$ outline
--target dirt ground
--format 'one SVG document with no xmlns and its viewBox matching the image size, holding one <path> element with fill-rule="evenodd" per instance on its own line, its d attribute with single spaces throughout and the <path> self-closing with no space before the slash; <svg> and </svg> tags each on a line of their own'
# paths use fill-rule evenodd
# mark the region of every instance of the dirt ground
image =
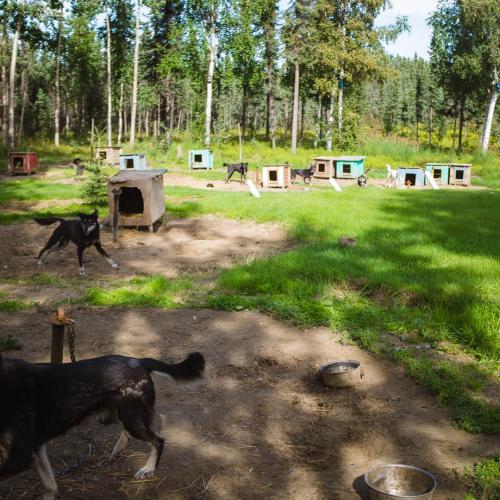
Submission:
<svg viewBox="0 0 500 500">
<path fill-rule="evenodd" d="M 118 244 L 113 244 L 110 229 L 101 232 L 101 242 L 121 268 L 114 271 L 93 247 L 85 251 L 84 257 L 87 279 L 123 279 L 135 275 L 160 274 L 171 277 L 187 272 L 205 272 L 232 265 L 237 262 L 267 255 L 284 249 L 290 246 L 285 229 L 277 224 L 261 224 L 248 221 L 231 220 L 210 215 L 186 219 L 176 219 L 168 217 L 156 233 L 121 228 Z M 73 278 L 78 276 L 78 265 L 75 245 L 71 243 L 64 249 L 50 254 L 41 269 L 36 268 L 36 257 L 56 226 L 42 226 L 31 222 L 23 224 L 0 225 L 0 254 L 2 258 L 0 278 L 29 278 L 43 272 L 58 277 Z"/>
<path fill-rule="evenodd" d="M 125 310 L 77 307 L 68 313 L 76 319 L 77 357 L 84 358 L 111 353 L 178 361 L 192 350 L 200 350 L 207 359 L 206 379 L 193 387 L 173 387 L 160 379 L 156 380 L 157 408 L 162 415 L 159 424 L 166 440 L 165 452 L 155 476 L 149 480 L 135 481 L 132 475 L 146 460 L 147 446 L 134 440 L 114 464 L 107 460 L 119 430 L 118 426 L 104 427 L 90 420 L 49 445 L 49 453 L 54 469 L 59 472 L 60 498 L 67 500 L 144 498 L 149 499 L 348 499 L 365 498 L 363 482 L 360 477 L 369 467 L 385 463 L 407 463 L 422 467 L 436 474 L 438 485 L 434 499 L 461 499 L 465 494 L 453 471 L 472 464 L 476 458 L 498 450 L 500 441 L 491 437 L 472 435 L 455 429 L 443 410 L 436 405 L 435 398 L 404 375 L 400 366 L 354 347 L 342 345 L 327 329 L 313 329 L 305 332 L 255 312 L 223 312 L 187 309 L 171 311 L 148 309 Z M 0 333 L 13 334 L 25 345 L 23 351 L 6 353 L 33 361 L 47 361 L 50 341 L 49 327 L 43 323 L 46 312 L 0 314 Z M 366 376 L 355 389 L 325 389 L 317 376 L 317 369 L 324 362 L 336 359 L 356 359 L 362 363 Z M 34 499 L 41 491 L 35 472 L 29 471 L 0 485 L 0 499 Z"/>
</svg>

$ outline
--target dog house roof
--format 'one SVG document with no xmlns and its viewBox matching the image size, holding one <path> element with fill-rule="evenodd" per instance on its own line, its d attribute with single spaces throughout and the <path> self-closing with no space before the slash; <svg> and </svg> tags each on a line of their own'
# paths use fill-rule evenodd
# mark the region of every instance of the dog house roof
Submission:
<svg viewBox="0 0 500 500">
<path fill-rule="evenodd" d="M 135 157 L 139 156 L 140 157 L 144 157 L 145 155 L 145 153 L 131 153 L 129 154 L 121 154 L 120 157 L 127 158 L 125 157 L 132 158 L 130 157 Z"/>
<path fill-rule="evenodd" d="M 398 167 L 398 170 L 407 170 L 423 172 L 423 168 L 419 167 L 405 166 L 402 166 Z"/>
<path fill-rule="evenodd" d="M 163 175 L 167 171 L 164 169 L 155 169 L 153 170 L 144 170 L 140 171 L 136 170 L 122 170 L 118 173 L 112 177 L 107 180 L 111 183 L 120 183 L 128 181 L 141 181 L 150 179 L 154 179 Z"/>
<path fill-rule="evenodd" d="M 322 156 L 318 157 L 315 157 L 314 160 L 323 160 L 348 161 L 360 161 L 366 158 L 366 156 Z"/>
</svg>

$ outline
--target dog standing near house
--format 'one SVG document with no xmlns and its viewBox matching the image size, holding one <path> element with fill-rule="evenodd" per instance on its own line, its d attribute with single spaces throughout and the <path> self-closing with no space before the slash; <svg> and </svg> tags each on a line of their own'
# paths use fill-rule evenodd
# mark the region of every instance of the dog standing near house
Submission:
<svg viewBox="0 0 500 500">
<path fill-rule="evenodd" d="M 0 481 L 9 478 L 27 469 L 33 465 L 40 478 L 45 491 L 43 500 L 53 500 L 57 490 L 57 485 L 46 451 L 47 442 L 65 433 L 91 415 L 96 415 L 102 424 L 121 423 L 123 430 L 111 453 L 111 461 L 127 446 L 130 436 L 149 443 L 151 450 L 146 463 L 135 475 L 135 479 L 142 479 L 153 474 L 159 462 L 165 439 L 151 428 L 155 412 L 155 390 L 151 374 L 156 373 L 167 376 L 176 381 L 192 381 L 202 377 L 205 361 L 202 353 L 194 352 L 178 364 L 169 364 L 150 358 L 139 359 L 116 355 L 112 355 L 65 364 L 31 363 L 19 360 L 0 358 L 0 399 L 2 406 L 0 414 Z"/>
<path fill-rule="evenodd" d="M 392 167 L 388 164 L 386 164 L 387 170 L 387 177 L 385 185 L 386 188 L 397 187 L 397 178 L 398 170 L 396 169 L 392 169 Z"/>
<path fill-rule="evenodd" d="M 246 181 L 246 175 L 248 171 L 248 163 L 243 163 L 231 164 L 223 163 L 223 167 L 227 168 L 227 175 L 225 179 L 225 183 L 229 183 L 231 176 L 236 172 L 240 174 L 240 182 Z"/>
<path fill-rule="evenodd" d="M 98 217 L 98 213 L 95 209 L 92 214 L 79 214 L 78 219 L 73 219 L 67 220 L 62 218 L 54 217 L 37 218 L 33 219 L 39 224 L 44 225 L 50 225 L 59 222 L 59 226 L 55 229 L 44 248 L 40 251 L 37 261 L 38 267 L 41 267 L 45 258 L 52 252 L 66 247 L 70 240 L 77 246 L 77 254 L 78 258 L 80 275 L 85 275 L 85 271 L 83 261 L 83 253 L 85 249 L 91 246 L 95 246 L 97 250 L 107 261 L 114 268 L 118 268 L 118 266 L 102 247 L 100 240 L 100 235 Z"/>
<path fill-rule="evenodd" d="M 312 181 L 312 175 L 313 177 L 315 171 L 314 164 L 312 164 L 306 169 L 291 169 L 291 181 L 294 185 L 298 175 L 304 179 L 304 183 L 305 185 L 307 180 L 308 180 L 310 185 Z"/>
</svg>

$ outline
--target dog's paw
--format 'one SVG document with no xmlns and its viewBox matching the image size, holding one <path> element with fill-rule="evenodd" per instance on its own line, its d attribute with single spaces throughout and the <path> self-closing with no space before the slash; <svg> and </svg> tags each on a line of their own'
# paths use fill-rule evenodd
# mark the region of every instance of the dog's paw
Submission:
<svg viewBox="0 0 500 500">
<path fill-rule="evenodd" d="M 119 265 L 117 263 L 113 262 L 111 265 L 113 269 L 119 269 Z"/>
<path fill-rule="evenodd" d="M 37 262 L 36 264 L 37 268 L 41 268 L 42 266 L 42 262 L 38 261 Z"/>
<path fill-rule="evenodd" d="M 82 276 L 86 276 L 86 274 L 84 270 L 80 270 L 79 275 Z"/>
<path fill-rule="evenodd" d="M 138 470 L 134 476 L 135 479 L 139 480 L 144 479 L 150 477 L 154 474 L 155 470 L 156 469 L 152 467 L 148 467 L 147 465 Z"/>
</svg>

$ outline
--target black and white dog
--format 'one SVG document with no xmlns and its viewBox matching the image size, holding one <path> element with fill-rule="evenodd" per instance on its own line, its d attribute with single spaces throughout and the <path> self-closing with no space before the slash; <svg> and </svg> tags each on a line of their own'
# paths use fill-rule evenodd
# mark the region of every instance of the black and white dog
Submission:
<svg viewBox="0 0 500 500">
<path fill-rule="evenodd" d="M 246 175 L 248 171 L 248 163 L 244 163 L 232 164 L 223 163 L 223 167 L 227 167 L 227 175 L 224 183 L 228 183 L 230 179 L 235 172 L 238 172 L 240 175 L 240 182 L 246 181 Z"/>
<path fill-rule="evenodd" d="M 361 175 L 357 178 L 357 182 L 358 186 L 362 188 L 366 187 L 367 183 L 367 178 L 365 174 L 366 174 L 372 169 L 368 169 L 365 173 Z"/>
<path fill-rule="evenodd" d="M 142 479 L 153 474 L 159 462 L 164 444 L 164 438 L 152 429 L 155 400 L 155 392 L 151 372 L 167 375 L 177 381 L 191 381 L 202 377 L 205 361 L 202 353 L 194 352 L 179 364 L 169 364 L 150 358 L 139 359 L 116 355 L 112 355 L 65 364 L 29 363 L 20 360 L 0 358 L 0 399 L 2 407 L 0 414 L 0 480 L 16 475 L 34 465 L 45 491 L 44 500 L 53 500 L 58 488 L 46 452 L 46 445 L 48 441 L 65 433 L 91 415 L 97 415 L 104 424 L 120 422 L 124 427 L 111 455 L 111 461 L 125 448 L 131 436 L 150 443 L 151 451 L 146 463 L 135 475 L 135 479 Z"/>
<path fill-rule="evenodd" d="M 309 168 L 305 169 L 291 169 L 291 180 L 292 184 L 294 184 L 296 180 L 297 176 L 301 176 L 304 180 L 305 184 L 307 179 L 311 185 L 311 183 L 313 174 L 314 175 L 315 170 L 314 165 L 310 165 Z"/>
<path fill-rule="evenodd" d="M 33 219 L 39 224 L 44 225 L 50 225 L 59 222 L 60 224 L 53 232 L 48 242 L 40 252 L 38 256 L 37 264 L 40 268 L 44 259 L 52 252 L 66 247 L 69 241 L 72 241 L 77 247 L 80 275 L 85 275 L 83 260 L 83 253 L 86 248 L 93 245 L 97 250 L 108 262 L 113 268 L 117 268 L 118 266 L 102 247 L 100 240 L 100 235 L 98 217 L 98 213 L 96 209 L 92 214 L 79 214 L 78 219 L 74 219 L 66 220 L 62 218 L 55 217 L 37 218 Z"/>
</svg>

